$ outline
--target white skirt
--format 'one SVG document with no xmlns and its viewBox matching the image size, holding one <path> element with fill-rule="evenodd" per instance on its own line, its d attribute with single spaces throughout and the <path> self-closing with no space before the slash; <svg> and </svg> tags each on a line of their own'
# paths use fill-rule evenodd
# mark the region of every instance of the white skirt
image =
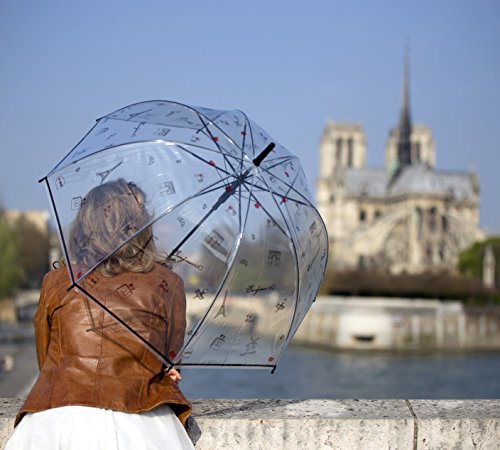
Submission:
<svg viewBox="0 0 500 450">
<path fill-rule="evenodd" d="M 6 446 L 5 450 L 127 450 L 180 450 L 195 449 L 184 428 L 169 406 L 163 405 L 150 411 L 139 413 L 127 413 L 92 407 L 80 406 L 67 406 L 55 408 L 35 413 L 26 414 L 20 423 L 15 429 Z"/>
</svg>

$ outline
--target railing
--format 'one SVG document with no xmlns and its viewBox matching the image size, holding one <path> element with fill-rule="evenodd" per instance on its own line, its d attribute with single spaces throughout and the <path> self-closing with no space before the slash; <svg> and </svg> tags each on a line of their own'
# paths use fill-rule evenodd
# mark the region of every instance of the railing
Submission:
<svg viewBox="0 0 500 450">
<path fill-rule="evenodd" d="M 198 449 L 343 449 L 476 449 L 500 449 L 500 400 L 310 400 L 193 400 L 194 413 L 189 422 L 189 434 Z M 15 415 L 23 400 L 17 399 L 0 399 L 0 449 L 4 448 L 5 443 L 11 431 Z"/>
</svg>

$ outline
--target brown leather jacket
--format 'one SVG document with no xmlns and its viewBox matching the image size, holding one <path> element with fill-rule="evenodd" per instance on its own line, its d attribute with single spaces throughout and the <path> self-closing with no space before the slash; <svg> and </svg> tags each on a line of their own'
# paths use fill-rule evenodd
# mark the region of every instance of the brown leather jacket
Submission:
<svg viewBox="0 0 500 450">
<path fill-rule="evenodd" d="M 67 269 L 63 267 L 47 274 L 43 282 L 38 308 L 34 320 L 38 363 L 41 373 L 16 418 L 16 426 L 25 414 L 68 405 L 82 405 L 128 412 L 138 412 L 150 410 L 162 404 L 169 404 L 184 425 L 191 412 L 191 406 L 175 382 L 163 374 L 161 362 L 125 329 L 74 288 L 68 291 L 70 284 Z M 96 272 L 87 277 L 82 287 L 102 302 L 156 347 L 172 357 L 182 345 L 186 323 L 185 312 L 185 294 L 181 278 L 165 267 L 157 264 L 152 272 L 146 273 L 124 273 L 111 278 L 104 277 Z"/>
</svg>

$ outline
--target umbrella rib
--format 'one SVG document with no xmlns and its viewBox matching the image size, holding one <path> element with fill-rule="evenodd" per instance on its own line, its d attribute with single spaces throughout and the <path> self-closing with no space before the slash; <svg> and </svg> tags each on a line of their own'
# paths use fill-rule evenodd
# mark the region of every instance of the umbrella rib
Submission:
<svg viewBox="0 0 500 450">
<path fill-rule="evenodd" d="M 296 270 L 296 283 L 295 306 L 298 302 L 298 297 L 300 290 L 300 283 L 299 272 L 300 271 Z M 276 225 L 286 236 L 287 232 L 275 221 L 273 217 L 261 203 L 261 208 L 266 214 Z M 289 240 L 292 244 L 293 252 L 295 260 L 295 267 L 298 268 L 299 267 L 299 263 L 297 254 L 297 250 L 293 241 L 294 240 Z M 294 310 L 285 342 L 287 342 L 296 316 L 297 309 L 295 308 Z M 289 234 L 291 237 L 292 232 L 276 200 L 273 195 L 273 199 L 281 214 L 287 228 Z M 283 346 L 276 360 L 276 364 L 281 356 L 284 350 L 285 346 Z M 250 191 L 250 196 L 257 201 L 259 201 L 257 197 L 252 193 Z"/>
<path fill-rule="evenodd" d="M 211 124 L 220 130 L 233 144 L 237 146 L 230 137 L 227 133 L 216 124 L 211 121 L 207 116 L 196 109 L 196 108 L 189 105 L 174 101 L 168 100 L 152 100 L 145 102 L 137 102 L 128 106 L 129 107 L 135 106 L 146 103 L 154 102 L 165 103 L 169 103 L 181 106 L 197 114 L 200 119 L 203 117 Z M 121 108 L 109 114 L 98 119 L 98 121 L 106 118 L 106 119 L 124 109 L 125 108 Z M 128 122 L 140 122 L 140 120 L 136 120 L 116 118 L 111 118 L 114 120 L 120 120 Z M 173 125 L 169 125 L 164 123 L 160 124 L 155 122 L 147 122 L 152 123 L 159 125 L 168 126 L 175 126 Z M 204 125 L 199 131 L 206 127 L 203 120 L 201 120 Z M 217 118 L 226 112 L 224 110 Z M 178 128 L 184 128 L 183 126 Z"/>
<path fill-rule="evenodd" d="M 307 206 L 312 206 L 308 201 L 307 203 L 289 196 L 285 195 L 274 190 L 257 187 L 258 190 L 262 192 L 268 192 L 273 194 L 274 195 L 283 199 L 289 200 L 302 205 Z"/>
<path fill-rule="evenodd" d="M 232 165 L 227 158 L 227 156 L 223 150 L 221 148 L 217 140 L 215 140 L 213 135 L 211 131 L 208 127 L 208 123 L 206 125 L 200 113 L 198 113 L 200 119 L 205 126 L 206 129 L 211 139 L 215 144 L 217 148 L 221 153 L 222 154 L 224 159 L 234 172 L 236 170 L 235 169 Z M 223 131 L 209 120 L 207 119 L 209 123 L 218 128 L 225 134 Z M 232 144 L 236 146 L 236 144 L 226 135 Z"/>
<path fill-rule="evenodd" d="M 242 148 L 220 127 L 216 123 L 194 107 L 179 102 L 162 100 L 153 100 L 155 101 L 139 102 L 129 105 L 128 108 L 139 105 L 154 102 L 175 104 L 194 112 L 199 118 L 203 126 L 197 132 L 202 131 L 205 127 L 209 132 L 210 136 L 213 137 L 207 125 L 210 124 L 219 130 L 229 141 L 233 145 L 238 148 L 244 153 L 244 148 Z M 125 108 L 121 108 L 101 117 L 96 120 L 96 123 L 64 157 L 60 161 L 47 176 L 49 176 L 54 173 L 71 154 L 92 132 L 102 121 L 113 120 L 125 122 L 142 122 L 142 120 L 136 118 L 137 116 L 128 119 L 112 116 L 123 110 Z M 184 126 L 180 126 L 173 124 L 162 123 L 153 121 L 149 121 L 146 123 L 150 124 L 175 128 L 185 128 Z M 245 118 L 249 125 L 250 130 L 251 132 L 251 126 L 246 114 L 238 110 Z M 112 147 L 107 147 L 96 152 L 92 152 L 91 155 L 98 153 L 103 150 L 106 150 Z M 216 119 L 227 112 L 223 111 L 216 118 Z M 234 169 L 228 160 L 226 160 L 233 170 Z M 124 142 L 113 147 L 124 145 Z M 218 150 L 221 151 L 220 145 L 217 145 Z M 252 138 L 252 149 L 254 147 Z M 137 143 L 142 141 L 136 141 Z"/>
<path fill-rule="evenodd" d="M 55 216 L 57 225 L 63 246 L 63 250 L 67 261 L 68 272 L 69 271 L 72 283 L 75 282 L 72 270 L 70 269 L 69 258 L 69 252 L 68 252 L 61 225 L 59 216 L 56 209 L 53 195 L 48 179 L 44 178 L 48 192 L 50 197 L 52 209 Z"/>
<path fill-rule="evenodd" d="M 216 191 L 220 189 L 221 189 L 223 183 L 229 180 L 229 178 L 235 175 L 228 175 L 228 176 L 216 182 L 217 186 L 213 184 L 211 188 L 207 188 L 192 195 L 187 198 L 186 200 L 190 200 Z"/>
<path fill-rule="evenodd" d="M 168 258 L 172 257 L 182 246 L 198 229 L 209 216 L 214 212 L 233 195 L 237 188 L 243 184 L 246 177 L 248 177 L 251 169 L 247 169 L 247 171 L 236 179 L 230 187 L 224 193 L 220 195 L 216 202 L 211 208 L 200 220 L 185 236 L 175 248 L 171 252 L 168 256 Z"/>
<path fill-rule="evenodd" d="M 244 152 L 244 148 L 241 147 L 236 143 L 233 140 L 224 130 L 224 129 L 218 126 L 214 121 L 210 119 L 204 114 L 195 109 L 193 109 L 198 115 L 202 121 L 203 122 L 204 122 L 202 118 L 202 117 L 206 119 L 209 123 L 215 127 L 222 133 L 223 133 L 230 142 L 237 147 L 243 152 Z M 223 111 L 220 115 L 216 117 L 216 119 L 228 112 L 229 111 Z M 206 124 L 205 126 L 200 129 L 201 130 L 204 128 L 208 128 Z M 242 114 L 246 117 L 244 113 Z M 240 112 L 242 111 L 236 110 Z"/>
<path fill-rule="evenodd" d="M 174 363 L 170 360 L 154 346 L 145 339 L 137 332 L 118 316 L 85 289 L 78 284 L 74 283 L 69 289 L 75 287 L 81 291 L 85 295 L 91 299 L 97 306 L 107 313 L 116 321 L 134 336 L 162 362 L 170 368 L 174 366 Z"/>
<path fill-rule="evenodd" d="M 275 365 L 263 364 L 238 364 L 232 363 L 234 364 L 228 363 L 230 364 L 222 363 L 182 363 L 182 362 L 177 365 L 187 367 L 187 366 L 198 367 L 252 367 L 259 368 L 257 367 L 268 368 L 273 368 L 277 367 Z"/>
<path fill-rule="evenodd" d="M 247 126 L 247 122 L 246 120 L 244 127 L 243 133 L 242 148 L 242 153 L 244 153 L 244 151 L 246 143 L 246 134 Z M 241 171 L 243 167 L 243 163 L 244 159 L 242 157 L 240 160 L 240 169 Z"/>
<path fill-rule="evenodd" d="M 212 309 L 219 295 L 222 290 L 227 279 L 230 273 L 232 268 L 232 264 L 239 249 L 239 243 L 243 234 L 240 233 L 237 240 L 236 249 L 231 260 L 228 263 L 228 267 L 220 284 L 220 286 L 215 293 L 213 299 L 211 303 L 207 308 L 205 313 L 196 326 L 190 338 L 184 345 L 181 351 L 181 354 L 186 349 L 196 336 L 201 327 L 205 321 L 208 315 Z M 213 365 L 219 365 L 218 363 Z"/>
<path fill-rule="evenodd" d="M 215 149 L 207 147 L 203 145 L 196 144 L 191 142 L 182 142 L 179 140 L 174 141 L 164 140 L 158 140 L 160 141 L 178 146 L 182 145 L 186 145 L 197 148 L 212 152 L 216 154 L 220 154 L 221 153 L 219 149 Z M 242 161 L 246 161 L 245 158 L 232 155 L 230 157 L 234 159 L 239 162 Z M 225 153 L 226 156 L 230 156 L 228 155 Z M 151 142 L 149 141 L 144 141 L 147 142 Z"/>
<path fill-rule="evenodd" d="M 299 172 L 297 172 L 297 173 L 289 188 L 289 191 L 288 189 L 287 194 L 289 193 L 292 188 L 293 185 L 297 179 L 299 175 Z M 310 203 L 307 205 L 312 206 Z M 302 203 L 300 202 L 296 201 L 298 202 L 296 203 Z M 302 204 L 304 204 L 303 202 Z"/>
<path fill-rule="evenodd" d="M 242 204 L 241 206 L 242 194 L 242 189 L 241 184 L 238 188 L 238 198 L 239 196 L 238 203 L 239 207 L 238 208 L 238 215 L 239 231 L 241 235 L 243 230 L 242 225 L 242 217 L 241 212 Z M 247 123 L 245 123 L 243 134 L 242 147 L 243 150 L 245 148 L 246 134 Z M 243 169 L 243 158 L 240 162 L 240 173 Z M 248 217 L 249 204 L 247 207 L 247 215 Z M 245 222 L 246 224 L 246 219 Z"/>
<path fill-rule="evenodd" d="M 183 107 L 195 113 L 200 119 L 203 125 L 204 126 L 196 131 L 199 132 L 208 127 L 203 118 L 209 123 L 221 131 L 234 146 L 239 147 L 231 138 L 226 132 L 211 120 L 204 114 L 199 111 L 194 107 L 178 102 L 168 100 L 155 100 L 154 102 L 158 102 L 175 104 Z M 115 120 L 119 120 L 127 122 L 141 122 L 139 119 L 131 120 L 136 118 L 135 117 L 127 119 L 119 118 L 115 118 L 109 117 L 123 110 L 125 108 L 121 108 L 105 116 L 101 117 L 98 121 L 109 118 Z M 147 122 L 154 124 L 164 126 L 168 126 L 180 128 L 185 128 L 185 127 L 173 125 L 163 123 L 151 122 Z M 150 101 L 148 102 L 138 102 L 128 106 L 130 107 L 139 105 L 145 103 L 152 102 Z M 223 111 L 217 118 L 224 114 L 226 112 Z"/>
<path fill-rule="evenodd" d="M 152 100 L 148 101 L 137 102 L 126 107 L 127 108 L 133 107 L 142 104 L 154 102 L 165 103 L 169 103 L 181 106 L 186 108 L 199 115 L 200 113 L 193 107 L 179 102 L 168 100 Z M 109 114 L 98 119 L 99 120 L 107 118 L 111 118 L 114 120 L 119 120 L 129 122 L 141 122 L 141 120 L 133 120 L 137 115 L 129 119 L 115 118 L 109 117 L 111 116 L 125 109 L 126 108 L 121 108 L 116 110 Z M 150 122 L 147 123 L 152 123 L 157 125 L 168 126 L 174 126 L 172 125 L 168 125 L 164 123 Z M 184 126 L 179 128 L 185 128 Z"/>
<path fill-rule="evenodd" d="M 78 142 L 59 162 L 49 173 L 47 177 L 54 173 L 58 168 L 64 161 L 65 159 L 69 157 L 74 150 L 81 144 L 86 137 L 90 135 L 93 130 L 99 125 L 100 119 L 99 119 L 93 127 L 81 138 Z"/>
<path fill-rule="evenodd" d="M 273 221 L 283 234 L 287 234 L 285 229 L 281 227 L 279 223 L 276 222 L 274 218 L 271 214 L 253 193 L 249 191 L 250 197 L 259 203 L 260 207 L 271 220 Z"/>
<path fill-rule="evenodd" d="M 274 190 L 261 188 L 263 187 L 254 186 L 256 191 L 257 190 L 260 192 L 268 192 L 282 199 L 289 200 L 302 205 L 310 207 L 313 206 L 308 202 L 304 202 L 295 198 L 285 195 Z"/>
<path fill-rule="evenodd" d="M 241 217 L 240 218 L 240 223 L 239 236 L 238 241 L 240 241 L 242 236 L 243 236 L 243 230 L 247 222 L 249 214 L 250 208 L 250 197 L 249 195 L 246 211 L 244 222 L 242 225 L 241 221 Z M 242 186 L 240 184 L 239 189 L 240 199 L 239 204 L 239 208 L 240 216 L 241 216 L 241 191 Z M 236 335 L 231 345 L 231 349 L 232 348 L 238 336 Z M 239 245 L 235 253 L 235 255 L 237 254 L 239 250 Z M 252 186 L 250 183 L 250 192 L 252 189 L 253 184 Z M 226 357 L 225 362 L 229 356 L 230 355 L 226 355 Z M 223 286 L 227 277 L 221 285 L 222 286 Z M 246 185 L 245 184 L 245 188 L 248 189 Z M 228 274 L 228 276 L 230 271 L 229 269 Z"/>
<path fill-rule="evenodd" d="M 289 338 L 295 320 L 300 290 L 300 280 L 298 266 L 299 268 L 299 261 L 298 256 L 297 249 L 293 240 L 291 240 L 294 251 L 295 262 L 297 269 L 297 291 L 296 298 L 295 307 L 290 324 L 288 333 L 286 337 L 285 342 L 287 342 Z M 289 228 L 287 224 L 289 232 L 296 236 L 297 239 L 299 239 L 294 230 Z M 284 346 L 278 355 L 277 360 L 279 360 L 284 350 Z M 289 209 L 286 208 L 289 219 L 292 220 Z M 285 223 L 287 223 L 286 220 L 285 219 Z"/>
<path fill-rule="evenodd" d="M 148 144 L 155 143 L 161 143 L 169 145 L 174 145 L 179 148 L 181 148 L 181 144 L 183 145 L 187 145 L 209 151 L 215 154 L 220 154 L 220 151 L 215 150 L 207 147 L 186 142 L 170 141 L 169 140 L 157 139 L 156 141 L 144 140 L 118 144 L 118 145 L 101 149 L 97 151 L 84 156 L 78 160 L 80 162 L 88 158 L 93 157 L 98 154 L 108 150 L 114 150 L 124 145 L 135 145 L 144 143 Z M 64 160 L 64 158 L 48 175 L 40 180 L 40 182 L 51 175 Z M 197 155 L 193 152 L 189 152 L 186 148 L 182 147 L 182 149 L 195 156 Z M 231 157 L 237 160 L 241 160 L 241 158 L 234 156 Z M 230 173 L 221 168 L 219 170 Z M 68 153 L 65 158 L 69 155 Z"/>
<path fill-rule="evenodd" d="M 297 157 L 291 155 L 289 156 L 282 156 L 274 158 L 267 160 L 270 162 L 275 162 L 275 164 L 271 165 L 270 165 L 265 169 L 269 170 L 280 165 L 284 162 L 291 160 L 299 161 Z"/>
<path fill-rule="evenodd" d="M 245 117 L 246 123 L 247 126 L 248 124 L 249 133 L 251 141 L 252 157 L 253 159 L 255 156 L 255 145 L 253 137 L 253 133 L 251 124 L 250 120 L 246 114 L 242 111 L 238 111 Z M 243 152 L 245 151 L 243 145 Z M 246 138 L 246 134 L 245 132 L 245 136 Z"/>
<path fill-rule="evenodd" d="M 159 214 L 154 220 L 148 223 L 137 231 L 136 233 L 132 235 L 124 242 L 119 246 L 112 251 L 111 254 L 114 253 L 136 236 L 138 235 L 148 227 L 156 223 L 167 214 L 192 199 L 201 196 L 201 195 L 215 191 L 221 188 L 221 185 L 232 176 L 232 174 L 227 177 L 213 183 L 209 186 L 203 190 L 192 195 L 186 198 L 182 201 L 171 207 L 166 209 L 163 213 Z M 102 261 L 100 261 L 92 266 L 75 281 L 77 282 L 84 278 L 96 268 Z M 166 258 L 168 259 L 171 255 Z"/>
<path fill-rule="evenodd" d="M 299 268 L 299 262 L 296 248 L 293 239 L 290 239 L 291 245 L 292 243 L 293 253 L 295 258 L 296 276 L 296 284 L 295 305 L 299 304 L 298 303 L 298 297 L 300 290 L 300 280 L 298 266 Z M 282 217 L 290 237 L 292 236 L 292 231 L 289 226 L 287 221 L 279 205 L 273 195 L 273 199 Z M 287 342 L 290 335 L 291 329 L 294 322 L 297 311 L 297 308 L 295 307 L 287 336 L 284 342 Z M 277 361 L 280 357 L 284 350 L 284 345 L 278 356 Z M 263 181 L 267 186 L 266 180 L 264 178 Z M 284 231 L 285 235 L 287 233 Z"/>
<path fill-rule="evenodd" d="M 294 178 L 290 185 L 289 186 L 285 181 L 281 180 L 286 186 L 288 186 L 288 190 L 285 195 L 285 196 L 288 195 L 291 190 L 293 185 L 297 179 L 299 175 L 298 171 Z"/>
<path fill-rule="evenodd" d="M 298 191 L 292 186 L 280 178 L 278 178 L 267 170 L 266 168 L 262 168 L 268 175 L 276 178 L 285 185 L 289 188 L 289 192 L 291 190 L 297 194 L 304 199 L 304 200 L 309 206 L 313 206 L 309 199 L 306 198 L 303 194 Z M 267 187 L 267 182 L 266 185 Z"/>
<path fill-rule="evenodd" d="M 132 121 L 116 118 L 109 118 L 106 116 L 97 120 L 97 122 L 85 135 L 59 162 L 45 177 L 39 180 L 40 183 L 43 179 L 53 174 L 71 154 L 91 133 L 99 124 L 101 120 L 114 120 L 119 121 L 130 122 Z M 78 162 L 107 150 L 109 150 L 124 145 L 146 143 L 153 142 L 150 140 L 138 140 L 140 141 L 124 142 L 108 147 L 103 148 L 88 154 L 83 157 L 78 159 Z M 181 144 L 191 145 L 202 149 L 218 153 L 222 152 L 219 147 L 217 152 L 213 149 L 191 143 L 187 142 Z M 171 141 L 160 139 L 155 141 L 175 144 L 177 145 L 179 141 Z M 176 128 L 186 128 L 176 125 L 168 125 L 169 127 Z M 163 124 L 152 122 L 148 122 L 148 124 L 153 124 L 165 126 L 167 125 Z M 242 161 L 245 159 L 235 156 L 231 156 L 234 158 Z M 231 143 L 235 145 L 231 139 Z"/>
<path fill-rule="evenodd" d="M 190 151 L 184 147 L 180 145 L 177 144 L 177 148 L 178 147 L 188 153 L 194 157 L 211 166 L 216 168 L 217 170 L 222 172 L 228 175 L 231 175 L 231 172 L 228 171 L 217 166 L 214 166 L 208 161 L 203 158 L 195 153 Z M 199 148 L 203 148 L 205 147 L 201 147 Z"/>
<path fill-rule="evenodd" d="M 240 227 L 240 231 L 237 240 L 235 253 L 234 251 L 232 259 L 228 264 L 228 268 L 225 273 L 219 288 L 215 294 L 212 302 L 208 308 L 205 314 L 196 327 L 193 331 L 191 338 L 186 343 L 181 351 L 184 351 L 195 337 L 203 324 L 209 313 L 212 309 L 219 294 L 222 291 L 226 281 L 230 273 L 232 268 L 232 264 L 239 250 L 239 244 L 243 235 L 243 229 L 245 224 L 248 219 L 249 209 L 250 211 L 250 205 L 248 204 L 247 212 L 245 216 L 245 221 L 242 227 Z M 243 183 L 240 183 L 240 186 L 237 186 L 240 188 Z"/>
<path fill-rule="evenodd" d="M 255 157 L 255 145 L 253 137 L 253 132 L 250 120 L 244 112 L 241 113 L 245 116 L 248 126 L 250 133 L 251 140 L 252 154 L 252 158 Z"/>
</svg>

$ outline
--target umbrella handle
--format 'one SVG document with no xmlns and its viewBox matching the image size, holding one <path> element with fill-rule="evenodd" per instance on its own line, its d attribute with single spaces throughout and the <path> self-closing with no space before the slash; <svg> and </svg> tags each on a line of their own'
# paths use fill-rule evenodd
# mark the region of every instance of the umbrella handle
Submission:
<svg viewBox="0 0 500 450">
<path fill-rule="evenodd" d="M 274 142 L 271 142 L 253 161 L 254 165 L 258 167 L 262 162 L 276 146 Z"/>
</svg>

